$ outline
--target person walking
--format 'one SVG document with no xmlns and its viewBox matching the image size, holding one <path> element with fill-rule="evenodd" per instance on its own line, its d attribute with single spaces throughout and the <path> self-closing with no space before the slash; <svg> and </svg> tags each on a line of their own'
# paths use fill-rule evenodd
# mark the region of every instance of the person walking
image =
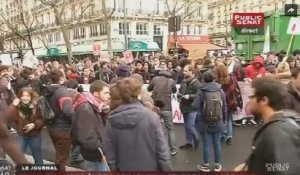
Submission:
<svg viewBox="0 0 300 175">
<path fill-rule="evenodd" d="M 73 118 L 72 131 L 71 133 L 72 137 L 73 145 L 80 147 L 80 151 L 84 159 L 87 172 L 88 171 L 109 171 L 104 161 L 103 149 L 104 129 L 105 119 L 103 115 L 104 113 L 108 113 L 109 107 L 107 103 L 110 99 L 109 89 L 109 85 L 104 82 L 105 81 L 97 80 L 90 85 L 90 94 L 80 94 L 80 96 L 74 103 L 74 114 Z"/>
<path fill-rule="evenodd" d="M 199 89 L 201 89 L 192 105 L 193 106 L 201 111 L 201 115 L 199 125 L 199 131 L 201 135 L 202 139 L 203 159 L 203 163 L 196 167 L 201 171 L 206 172 L 210 171 L 209 159 L 210 149 L 210 140 L 212 140 L 215 158 L 215 162 L 214 171 L 217 172 L 221 171 L 222 168 L 221 163 L 221 137 L 224 130 L 224 125 L 223 121 L 227 121 L 227 106 L 224 92 L 222 89 L 220 84 L 215 82 L 216 76 L 212 71 L 208 71 L 203 74 L 203 79 L 205 84 Z"/>
<path fill-rule="evenodd" d="M 194 75 L 194 70 L 192 65 L 190 64 L 186 64 L 183 69 L 183 73 L 185 78 L 181 83 L 178 95 L 178 99 L 180 99 L 180 109 L 183 115 L 184 121 L 186 140 L 187 143 L 179 147 L 179 148 L 184 150 L 194 148 L 198 148 L 199 144 L 199 138 L 198 133 L 196 129 L 195 124 L 198 113 L 197 109 L 199 108 L 193 108 L 192 104 L 199 90 L 201 85 L 199 81 Z"/>
<path fill-rule="evenodd" d="M 164 71 L 160 71 L 159 76 L 155 77 L 150 83 L 148 87 L 148 91 L 152 92 L 152 97 L 154 101 L 154 103 L 160 103 L 164 105 L 160 108 L 160 110 L 161 114 L 164 121 L 164 123 L 167 129 L 168 137 L 168 141 L 171 155 L 175 155 L 177 154 L 176 147 L 176 140 L 173 123 L 172 110 L 172 94 L 177 92 L 177 90 L 175 82 L 171 77 L 172 77 L 172 73 L 166 70 L 162 70 Z"/>
<path fill-rule="evenodd" d="M 112 171 L 168 171 L 172 170 L 169 151 L 159 116 L 155 112 L 151 111 L 144 106 L 139 99 L 141 94 L 142 84 L 139 80 L 132 78 L 125 78 L 119 82 L 117 86 L 121 99 L 115 109 L 109 113 L 109 115 L 106 126 L 106 136 L 104 142 L 104 150 L 109 166 Z"/>
</svg>

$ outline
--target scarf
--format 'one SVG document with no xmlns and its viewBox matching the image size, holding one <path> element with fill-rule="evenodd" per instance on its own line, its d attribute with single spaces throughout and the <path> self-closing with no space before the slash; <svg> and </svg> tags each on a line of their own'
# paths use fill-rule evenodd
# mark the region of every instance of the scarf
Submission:
<svg viewBox="0 0 300 175">
<path fill-rule="evenodd" d="M 19 105 L 18 110 L 19 108 L 19 114 L 22 119 L 29 119 L 31 118 L 34 113 L 35 115 L 36 110 L 33 104 L 32 103 L 26 104 L 25 104 L 21 102 Z"/>
</svg>

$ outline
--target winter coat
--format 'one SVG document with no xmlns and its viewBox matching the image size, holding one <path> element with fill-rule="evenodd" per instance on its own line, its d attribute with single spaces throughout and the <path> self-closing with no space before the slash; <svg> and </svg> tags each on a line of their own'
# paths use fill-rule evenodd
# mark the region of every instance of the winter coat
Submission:
<svg viewBox="0 0 300 175">
<path fill-rule="evenodd" d="M 294 87 L 293 87 L 291 82 L 287 85 L 288 91 L 287 101 L 288 109 L 296 110 L 295 111 L 299 113 L 300 113 L 300 94 L 298 91 L 297 93 Z"/>
<path fill-rule="evenodd" d="M 25 117 L 20 110 L 18 106 L 10 105 L 8 109 L 7 116 L 7 122 L 9 123 L 11 122 L 16 123 L 16 128 L 17 132 L 19 135 L 28 137 L 35 136 L 41 133 L 41 132 L 43 128 L 44 124 L 41 112 L 37 105 L 36 104 L 32 104 L 30 105 L 33 111 L 33 115 L 29 117 Z M 28 132 L 29 133 L 24 133 L 24 132 L 23 128 L 30 123 L 34 123 L 35 125 L 34 129 Z"/>
<path fill-rule="evenodd" d="M 224 128 L 224 123 L 222 122 L 227 120 L 227 107 L 225 95 L 221 87 L 221 85 L 215 82 L 211 82 L 213 83 L 206 83 L 201 86 L 200 90 L 197 95 L 192 105 L 191 105 L 201 113 L 201 116 L 199 124 L 199 129 L 200 133 L 213 132 L 223 132 Z M 212 124 L 208 123 L 205 119 L 203 108 L 204 104 L 204 99 L 205 101 L 204 94 L 206 92 L 217 92 L 217 91 L 221 92 L 222 104 L 222 111 L 220 114 L 220 121 L 216 122 L 218 123 Z"/>
<path fill-rule="evenodd" d="M 86 160 L 94 162 L 102 162 L 102 156 L 99 150 L 99 148 L 103 149 L 103 139 L 105 130 L 104 129 L 104 122 L 101 115 L 100 104 L 97 104 L 91 100 L 88 99 L 84 94 L 80 94 L 80 97 L 75 101 L 73 106 L 74 110 L 73 120 L 71 134 L 72 143 L 79 146 L 83 157 Z"/>
<path fill-rule="evenodd" d="M 230 74 L 230 80 L 229 84 L 223 85 L 221 86 L 223 91 L 224 91 L 226 99 L 227 107 L 228 112 L 235 112 L 237 109 L 238 106 L 241 109 L 243 109 L 243 101 L 240 88 L 236 78 L 234 74 Z"/>
<path fill-rule="evenodd" d="M 161 100 L 164 105 L 165 106 L 161 108 L 161 111 L 172 111 L 171 98 L 172 100 L 172 93 L 176 93 L 177 90 L 175 82 L 172 78 L 171 80 L 171 72 L 167 71 L 160 71 L 159 76 L 153 78 L 148 87 L 148 91 L 153 91 L 152 94 L 153 99 L 154 101 L 159 100 Z"/>
<path fill-rule="evenodd" d="M 257 78 L 258 75 L 260 75 L 264 76 L 266 74 L 266 70 L 264 66 L 264 61 L 261 57 L 257 57 L 252 61 L 254 62 L 250 65 L 246 67 L 246 78 L 249 78 L 253 80 Z M 258 63 L 262 66 L 259 69 L 255 68 L 254 64 L 255 64 Z"/>
<path fill-rule="evenodd" d="M 109 116 L 106 127 L 106 135 L 104 143 L 106 157 L 109 165 L 112 171 L 168 171 L 172 170 L 169 151 L 164 132 L 158 115 L 144 107 L 140 101 L 133 101 L 130 103 L 121 105 L 109 113 Z"/>
<path fill-rule="evenodd" d="M 54 84 L 50 86 L 47 86 L 47 91 L 45 95 L 45 96 L 49 103 L 52 108 L 52 109 L 55 114 L 54 120 L 47 126 L 50 128 L 54 128 L 58 130 L 66 131 L 70 131 L 71 130 L 72 116 L 73 115 L 72 98 L 71 93 L 62 85 Z"/>
<path fill-rule="evenodd" d="M 192 104 L 194 100 L 197 95 L 198 91 L 200 90 L 201 84 L 198 79 L 194 78 L 190 80 L 184 80 L 182 81 L 180 86 L 178 95 L 178 99 L 180 99 L 180 109 L 182 113 L 186 113 L 195 112 L 197 111 L 197 108 L 195 108 L 190 104 Z M 182 96 L 184 95 L 188 95 L 191 97 L 188 99 L 183 99 Z"/>
<path fill-rule="evenodd" d="M 287 118 L 292 116 L 288 113 L 284 112 L 279 112 L 274 115 L 269 122 L 263 125 L 257 132 L 254 137 L 252 145 L 252 152 L 248 159 L 246 163 L 248 166 L 248 171 L 255 172 L 259 172 L 268 175 L 299 175 L 300 171 L 300 145 L 299 147 L 300 139 L 300 127 L 293 119 Z M 280 166 L 276 168 L 284 167 L 289 169 L 273 169 L 276 164 Z"/>
</svg>

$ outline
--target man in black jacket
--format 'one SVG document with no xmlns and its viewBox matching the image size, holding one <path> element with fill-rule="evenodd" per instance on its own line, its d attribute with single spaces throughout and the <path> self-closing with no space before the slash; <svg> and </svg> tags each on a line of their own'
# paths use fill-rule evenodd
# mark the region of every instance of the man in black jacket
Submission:
<svg viewBox="0 0 300 175">
<path fill-rule="evenodd" d="M 155 103 L 159 102 L 159 101 L 164 104 L 163 105 L 160 109 L 164 122 L 165 125 L 167 129 L 169 146 L 171 155 L 175 155 L 177 154 L 176 147 L 176 140 L 173 123 L 172 110 L 172 94 L 177 92 L 177 90 L 175 82 L 171 77 L 172 76 L 171 72 L 170 72 L 166 70 L 162 70 L 159 72 L 159 76 L 153 78 L 148 87 L 148 91 L 153 91 L 152 94 L 153 99 Z"/>
<path fill-rule="evenodd" d="M 55 69 L 50 72 L 50 78 L 52 83 L 51 86 L 47 86 L 47 91 L 45 96 L 49 103 L 55 115 L 54 119 L 48 124 L 48 128 L 49 134 L 53 142 L 55 148 L 56 154 L 56 159 L 55 163 L 59 164 L 60 171 L 64 171 L 70 155 L 71 147 L 71 141 L 70 134 L 72 119 L 73 110 L 72 105 L 72 98 L 66 87 L 62 85 L 64 82 L 64 75 L 59 69 Z"/>
<path fill-rule="evenodd" d="M 299 113 L 300 113 L 300 68 L 296 68 L 292 70 L 292 80 L 288 85 L 288 91 L 289 93 L 288 98 L 288 108 L 294 110 Z"/>
<path fill-rule="evenodd" d="M 182 82 L 179 90 L 178 97 L 180 101 L 180 109 L 183 115 L 184 121 L 185 130 L 186 138 L 187 143 L 186 144 L 179 147 L 181 149 L 186 150 L 184 149 L 198 148 L 199 144 L 199 138 L 198 133 L 195 126 L 196 120 L 198 113 L 198 109 L 193 107 L 192 104 L 194 100 L 197 95 L 197 93 L 200 89 L 201 84 L 197 78 L 196 77 L 195 79 L 193 66 L 190 64 L 186 64 L 183 69 L 183 73 L 185 78 Z"/>
<path fill-rule="evenodd" d="M 86 171 L 106 171 L 108 170 L 105 163 L 103 161 L 102 148 L 102 144 L 105 130 L 104 129 L 105 120 L 104 115 L 108 113 L 109 107 L 107 103 L 110 99 L 109 89 L 109 85 L 104 82 L 100 80 L 96 80 L 91 84 L 90 89 L 90 94 L 81 94 L 79 98 L 75 101 L 74 106 L 74 115 L 72 127 L 72 141 L 74 145 L 79 145 L 81 153 L 85 161 Z"/>
<path fill-rule="evenodd" d="M 296 123 L 294 119 L 298 114 L 284 110 L 286 105 L 284 100 L 287 95 L 287 92 L 283 84 L 279 81 L 275 79 L 267 77 L 257 79 L 253 82 L 254 94 L 248 98 L 250 98 L 249 104 L 251 112 L 262 117 L 264 123 L 263 127 L 259 129 L 254 138 L 252 146 L 252 152 L 246 164 L 248 169 L 248 171 L 262 173 L 268 175 L 298 175 L 300 172 L 300 166 L 299 162 L 300 158 L 300 126 Z"/>
</svg>

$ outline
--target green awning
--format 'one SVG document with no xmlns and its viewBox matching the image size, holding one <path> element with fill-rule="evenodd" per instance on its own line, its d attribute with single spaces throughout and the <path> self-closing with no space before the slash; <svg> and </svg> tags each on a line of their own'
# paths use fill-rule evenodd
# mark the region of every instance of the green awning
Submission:
<svg viewBox="0 0 300 175">
<path fill-rule="evenodd" d="M 54 48 L 49 48 L 47 51 L 47 56 L 59 56 L 60 52 L 58 48 L 56 47 L 52 47 Z"/>
<path fill-rule="evenodd" d="M 140 41 L 130 41 L 128 45 L 129 50 L 132 51 L 138 52 L 141 51 L 160 51 L 160 49 L 156 42 L 152 42 Z"/>
<path fill-rule="evenodd" d="M 47 49 L 45 48 L 38 48 L 34 50 L 36 58 L 37 57 L 42 57 L 47 55 Z"/>
<path fill-rule="evenodd" d="M 83 45 L 76 45 L 72 47 L 72 51 L 73 55 L 79 55 L 88 54 L 92 54 L 93 52 L 93 45 L 91 44 L 85 44 Z"/>
</svg>

